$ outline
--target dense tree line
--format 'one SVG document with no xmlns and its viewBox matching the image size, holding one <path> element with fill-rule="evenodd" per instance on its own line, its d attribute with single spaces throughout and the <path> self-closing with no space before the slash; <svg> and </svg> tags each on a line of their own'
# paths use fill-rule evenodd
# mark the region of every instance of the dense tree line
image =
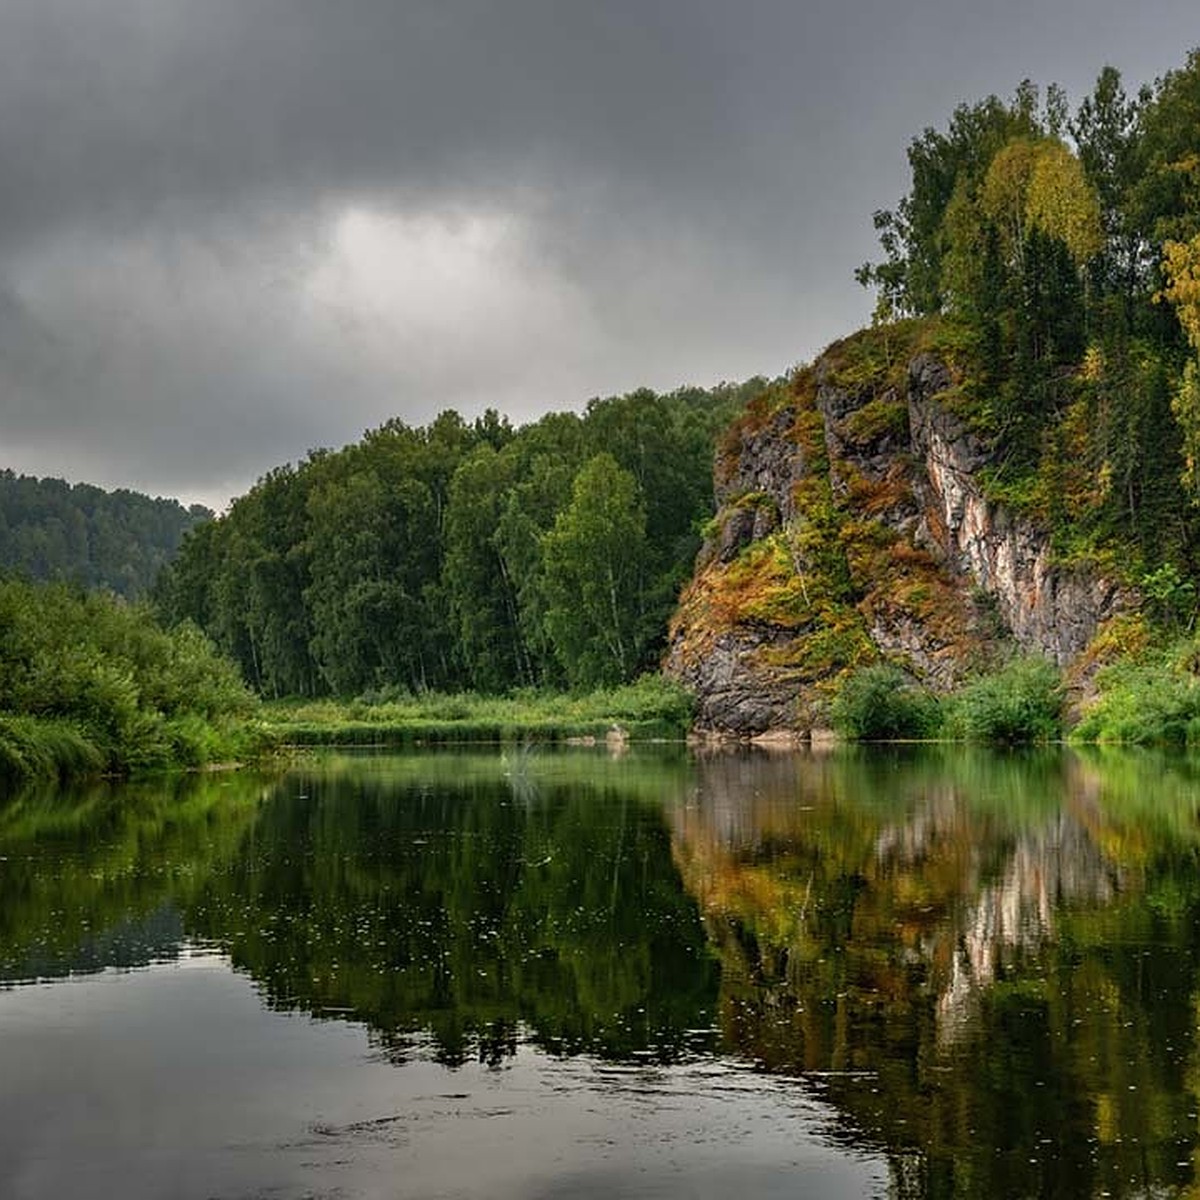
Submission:
<svg viewBox="0 0 1200 1200">
<path fill-rule="evenodd" d="M 1073 112 L 1061 90 L 1023 84 L 1008 102 L 994 96 L 956 109 L 944 130 L 926 129 L 908 148 L 912 187 L 896 208 L 875 214 L 885 258 L 860 270 L 859 279 L 879 291 L 878 319 L 907 315 L 936 318 L 942 342 L 961 366 L 961 404 L 999 451 L 999 477 L 1011 494 L 1040 507 L 1068 551 L 1120 546 L 1125 560 L 1148 572 L 1166 563 L 1193 566 L 1196 500 L 1200 498 L 1200 284 L 1200 49 L 1181 67 L 1130 96 L 1116 70 L 1108 66 Z"/>
<path fill-rule="evenodd" d="M 71 485 L 58 478 L 36 478 L 0 469 L 0 568 L 39 581 L 67 582 L 93 589 L 103 589 L 131 598 L 148 593 L 162 567 L 174 557 L 186 532 L 213 515 L 199 504 L 186 509 L 176 500 L 154 498 L 125 489 L 110 492 L 88 484 Z"/>
<path fill-rule="evenodd" d="M 193 529 L 156 590 L 157 605 L 167 621 L 193 620 L 238 662 L 253 685 L 270 696 L 465 688 L 488 692 L 543 685 L 584 687 L 621 682 L 656 664 L 671 609 L 699 545 L 699 528 L 711 514 L 711 461 L 715 435 L 764 382 L 658 394 L 648 390 L 591 402 L 584 413 L 554 413 L 517 430 L 493 411 L 470 424 L 450 410 L 422 428 L 392 420 L 341 451 L 316 451 L 300 464 L 269 472 L 221 518 Z"/>
</svg>

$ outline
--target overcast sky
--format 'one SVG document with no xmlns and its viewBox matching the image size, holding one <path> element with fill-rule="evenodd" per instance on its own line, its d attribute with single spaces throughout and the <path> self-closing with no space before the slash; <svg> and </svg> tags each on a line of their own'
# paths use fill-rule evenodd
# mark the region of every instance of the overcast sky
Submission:
<svg viewBox="0 0 1200 1200">
<path fill-rule="evenodd" d="M 866 320 L 871 300 L 853 281 L 853 269 L 876 252 L 870 215 L 907 189 L 905 144 L 926 125 L 942 125 L 956 102 L 1011 91 L 1022 78 L 1061 82 L 1077 100 L 1109 62 L 1134 86 L 1180 64 L 1200 38 L 1197 0 L 810 0 L 0 0 L 0 466 L 221 504 L 267 470 L 318 445 L 342 445 L 394 415 L 416 424 L 451 406 L 470 418 L 493 406 L 519 421 L 645 384 L 660 389 L 782 372 Z"/>
</svg>

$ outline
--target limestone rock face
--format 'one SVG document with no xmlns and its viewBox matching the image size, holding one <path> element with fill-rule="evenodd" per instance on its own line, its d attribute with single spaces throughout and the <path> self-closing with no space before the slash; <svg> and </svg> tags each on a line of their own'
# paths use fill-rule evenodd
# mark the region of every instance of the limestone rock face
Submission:
<svg viewBox="0 0 1200 1200">
<path fill-rule="evenodd" d="M 1008 643 L 1067 664 L 1085 648 L 1099 625 L 1136 599 L 1096 571 L 1055 564 L 1045 531 L 986 496 L 979 474 L 990 462 L 987 449 L 943 399 L 953 382 L 944 364 L 924 352 L 869 372 L 830 358 L 799 374 L 773 399 L 735 424 L 720 449 L 714 475 L 718 515 L 675 618 L 664 669 L 698 693 L 700 729 L 744 736 L 779 730 L 803 733 L 826 724 L 830 698 L 842 673 L 883 657 L 934 689 L 949 690 Z"/>
<path fill-rule="evenodd" d="M 762 428 L 743 427 L 735 431 L 736 445 L 714 477 L 716 503 L 721 506 L 748 495 L 762 495 L 772 500 L 783 521 L 789 520 L 794 514 L 793 489 L 796 482 L 803 477 L 807 469 L 803 451 L 789 435 L 796 418 L 795 409 L 786 406 L 773 414 Z"/>
<path fill-rule="evenodd" d="M 989 461 L 984 448 L 935 397 L 950 384 L 945 367 L 926 354 L 910 364 L 908 400 L 913 451 L 924 465 L 926 484 L 921 490 L 928 534 L 956 574 L 973 582 L 994 598 L 999 614 L 1023 649 L 1042 653 L 1063 667 L 1084 649 L 1100 624 L 1131 604 L 1132 597 L 1117 584 L 1090 570 L 1068 570 L 1053 563 L 1048 539 L 1042 529 L 985 498 L 977 474 Z"/>
<path fill-rule="evenodd" d="M 797 727 L 797 699 L 803 682 L 770 663 L 768 651 L 789 641 L 788 631 L 759 625 L 745 627 L 718 635 L 703 655 L 691 657 L 680 655 L 669 658 L 668 671 L 695 691 L 699 699 L 697 728 L 707 731 L 750 735 Z"/>
</svg>

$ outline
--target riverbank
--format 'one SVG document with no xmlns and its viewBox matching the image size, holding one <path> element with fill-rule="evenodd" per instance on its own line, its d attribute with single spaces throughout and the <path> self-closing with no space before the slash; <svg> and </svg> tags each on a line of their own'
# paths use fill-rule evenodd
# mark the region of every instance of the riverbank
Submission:
<svg viewBox="0 0 1200 1200">
<path fill-rule="evenodd" d="M 656 676 L 645 676 L 629 685 L 577 695 L 530 691 L 499 698 L 468 693 L 403 696 L 381 702 L 333 700 L 267 702 L 262 707 L 263 728 L 274 742 L 295 746 L 405 745 L 464 743 L 504 743 L 532 740 L 561 743 L 575 741 L 684 740 L 694 720 L 694 701 L 686 689 Z"/>
</svg>

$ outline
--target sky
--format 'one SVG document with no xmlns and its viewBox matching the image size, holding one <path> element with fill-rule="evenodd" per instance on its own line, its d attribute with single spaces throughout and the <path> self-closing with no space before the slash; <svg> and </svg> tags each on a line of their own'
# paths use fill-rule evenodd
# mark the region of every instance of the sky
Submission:
<svg viewBox="0 0 1200 1200">
<path fill-rule="evenodd" d="M 75 0 L 0 0 L 0 467 L 174 496 L 220 508 L 268 470 L 320 446 L 341 446 L 394 416 L 416 425 L 451 407 L 470 419 L 492 406 L 519 423 L 604 395 L 781 374 L 869 319 L 872 300 L 853 280 L 854 268 L 877 255 L 871 213 L 894 204 L 907 188 L 906 144 L 926 126 L 943 126 L 956 103 L 1011 92 L 1022 79 L 1061 83 L 1077 102 L 1106 63 L 1120 68 L 1130 90 L 1181 64 L 1200 38 L 1197 0 L 909 0 Z"/>
</svg>

